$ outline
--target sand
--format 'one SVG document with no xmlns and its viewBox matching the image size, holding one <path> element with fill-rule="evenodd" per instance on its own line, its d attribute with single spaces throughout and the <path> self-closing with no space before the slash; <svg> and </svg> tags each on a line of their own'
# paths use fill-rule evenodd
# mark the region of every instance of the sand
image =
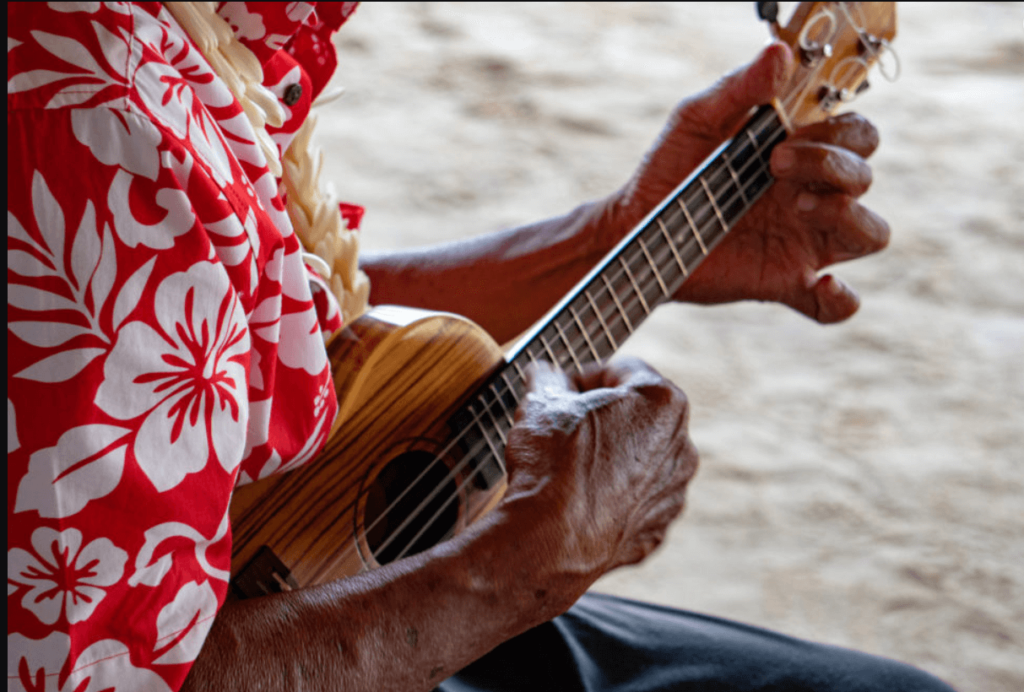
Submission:
<svg viewBox="0 0 1024 692">
<path fill-rule="evenodd" d="M 646 359 L 688 392 L 692 405 L 691 433 L 702 454 L 702 468 L 691 486 L 689 508 L 658 552 L 643 565 L 606 576 L 594 588 L 752 623 L 790 634 L 892 656 L 934 672 L 967 692 L 1018 692 L 1024 688 L 1024 116 L 1024 3 L 918 5 L 906 3 L 896 44 L 903 73 L 896 85 L 877 77 L 857 105 L 881 130 L 883 144 L 873 161 L 876 182 L 864 201 L 888 219 L 895 233 L 886 253 L 838 268 L 864 298 L 860 313 L 843 325 L 823 327 L 779 306 L 747 304 L 714 307 L 668 306 L 653 316 L 623 350 Z M 341 65 L 335 82 L 349 89 L 345 97 L 322 110 L 319 138 L 328 151 L 326 170 L 344 199 L 366 206 L 363 247 L 382 250 L 462 237 L 555 215 L 615 189 L 627 177 L 675 102 L 753 56 L 767 37 L 750 3 L 705 5 L 387 4 L 363 6 L 338 36 Z"/>
</svg>

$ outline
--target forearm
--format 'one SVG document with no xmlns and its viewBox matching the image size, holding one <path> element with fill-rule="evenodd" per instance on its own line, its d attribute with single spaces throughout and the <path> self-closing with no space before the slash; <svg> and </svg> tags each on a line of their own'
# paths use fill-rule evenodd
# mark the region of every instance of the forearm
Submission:
<svg viewBox="0 0 1024 692">
<path fill-rule="evenodd" d="M 290 692 L 321 690 L 427 690 L 503 641 L 560 613 L 572 600 L 556 596 L 559 590 L 548 588 L 542 571 L 520 557 L 509 559 L 510 522 L 499 508 L 457 537 L 426 552 L 358 576 L 294 592 L 231 603 L 222 608 L 186 683 L 185 690 L 286 690 Z"/>
<path fill-rule="evenodd" d="M 612 247 L 616 239 L 603 231 L 607 226 L 607 202 L 601 201 L 582 205 L 565 215 L 526 226 L 439 246 L 366 256 L 361 263 L 373 285 L 371 300 L 374 304 L 398 304 L 457 313 L 474 320 L 500 342 L 514 338 L 541 317 L 581 279 Z"/>
</svg>

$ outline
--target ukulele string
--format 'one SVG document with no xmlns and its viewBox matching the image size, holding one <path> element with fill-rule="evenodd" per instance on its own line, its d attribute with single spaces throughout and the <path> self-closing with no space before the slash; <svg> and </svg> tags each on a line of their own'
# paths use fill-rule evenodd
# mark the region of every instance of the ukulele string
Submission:
<svg viewBox="0 0 1024 692">
<path fill-rule="evenodd" d="M 383 544 L 373 551 L 374 557 L 383 550 L 408 527 L 409 523 L 418 517 L 443 488 L 458 475 L 473 458 L 486 446 L 490 446 L 493 453 L 500 457 L 498 446 L 491 441 L 483 424 L 482 414 L 486 412 L 494 425 L 498 427 L 491 408 L 494 404 L 485 402 L 483 411 L 473 414 L 471 425 L 479 425 L 482 436 L 464 456 L 462 461 L 449 471 L 444 482 L 436 487 L 388 537 Z M 368 534 L 385 518 L 417 483 L 459 443 L 469 430 L 469 425 L 454 437 L 450 442 L 401 494 L 377 517 L 364 532 Z M 471 472 L 422 527 L 395 559 L 401 559 L 448 506 L 483 469 L 482 464 Z M 763 145 L 756 147 L 754 156 L 736 173 L 741 177 L 751 165 L 761 165 L 768 173 L 768 166 L 762 155 L 765 149 L 776 144 L 786 132 L 784 128 L 777 128 Z M 794 100 L 803 95 L 812 80 L 824 65 L 823 63 L 808 74 L 797 89 L 791 91 L 789 96 L 783 103 L 783 108 L 787 110 Z M 505 410 L 500 398 L 506 393 L 511 393 L 513 398 L 519 402 L 510 382 L 506 390 L 492 383 L 492 389 L 497 397 L 497 403 Z M 625 316 L 614 310 L 606 321 L 609 330 L 616 319 L 625 325 Z M 682 254 L 698 245 L 696 238 L 688 238 L 678 249 Z M 737 190 L 722 206 L 727 206 L 736 200 L 737 195 L 743 195 L 745 188 L 737 186 Z M 699 216 L 714 205 L 710 197 L 707 204 L 698 207 L 695 216 Z M 764 127 L 774 126 L 770 115 L 768 121 L 757 128 L 757 134 L 761 135 Z M 634 300 L 632 293 L 627 296 L 627 303 L 642 304 L 638 296 Z M 640 267 L 646 270 L 644 278 L 653 273 L 653 269 L 643 262 Z M 664 246 L 658 249 L 658 258 L 667 258 Z M 616 270 L 612 278 L 617 281 L 625 272 Z M 535 355 L 526 348 L 527 356 L 536 361 Z M 348 555 L 356 546 L 350 545 L 343 555 Z M 609 290 L 604 285 L 594 298 L 600 298 L 600 292 Z M 726 183 L 720 190 L 726 189 L 735 183 Z M 574 339 L 572 345 L 566 343 L 567 347 L 574 348 L 577 343 Z M 769 186 L 774 180 L 769 174 Z M 567 367 L 573 363 L 566 362 L 563 367 Z M 686 195 L 685 189 L 680 196 Z"/>
<path fill-rule="evenodd" d="M 807 73 L 798 85 L 789 90 L 789 95 L 781 103 L 783 111 L 788 111 L 795 101 L 801 98 L 817 77 L 820 71 L 824 66 L 823 62 Z M 756 148 L 754 156 L 737 171 L 737 176 L 742 177 L 750 166 L 764 163 L 762 156 L 764 149 L 772 147 L 776 144 L 780 134 L 785 132 L 785 128 L 775 131 L 766 143 Z M 631 333 L 632 329 L 618 310 L 612 309 L 610 316 L 601 312 L 599 323 L 602 319 L 610 332 L 614 322 L 622 323 L 626 328 L 626 337 Z M 639 305 L 643 309 L 643 304 L 633 291 L 628 291 L 623 302 L 623 313 L 637 314 L 630 309 Z M 688 238 L 676 248 L 680 255 L 685 255 L 695 248 L 695 244 L 699 245 L 700 241 L 695 238 Z M 710 197 L 707 203 L 702 203 L 698 205 L 692 215 L 696 219 L 706 212 L 712 211 L 714 205 Z M 683 190 L 677 199 L 682 199 L 687 208 L 693 208 L 693 201 L 702 193 L 699 189 L 687 198 L 687 190 Z M 772 116 L 777 114 L 773 112 L 769 112 L 767 121 L 755 129 L 750 127 L 744 129 L 748 132 L 756 130 L 758 136 L 762 135 L 764 127 L 774 127 L 777 123 L 773 122 Z M 661 266 L 671 255 L 666 253 L 666 247 L 660 241 L 655 251 L 659 261 L 654 264 Z M 640 271 L 644 275 L 636 283 L 643 284 L 653 273 L 647 262 L 640 262 Z M 617 264 L 608 278 L 611 283 L 617 282 L 626 274 Z M 601 294 L 606 292 L 610 294 L 607 284 L 601 283 L 592 297 L 595 301 L 601 299 Z M 736 200 L 736 193 L 720 205 L 726 208 Z M 749 186 L 737 188 L 737 194 L 743 195 Z M 727 182 L 719 190 L 728 188 L 732 183 Z M 604 305 L 615 308 L 615 303 L 605 303 Z M 596 313 L 592 306 L 584 305 L 583 312 L 589 307 Z M 769 185 L 774 181 L 769 172 Z M 745 204 L 743 213 L 751 206 Z M 692 265 L 683 273 L 688 274 Z M 572 348 L 576 352 L 575 339 Z M 641 236 L 646 229 L 636 235 Z M 713 218 L 709 215 L 709 220 L 713 222 Z M 728 155 L 725 154 L 726 159 L 728 163 Z M 764 172 L 768 171 L 767 164 Z M 693 254 L 699 258 L 698 253 Z M 703 227 L 707 224 L 699 224 Z M 668 253 L 672 252 L 670 247 Z M 589 333 L 596 333 L 594 330 Z"/>
<path fill-rule="evenodd" d="M 456 475 L 460 473 L 468 462 L 480 451 L 489 444 L 497 454 L 496 444 L 488 439 L 481 439 L 473 447 L 460 463 L 451 470 L 442 485 L 437 486 L 421 503 L 405 521 L 388 536 L 384 543 L 375 550 L 375 554 L 384 550 L 425 508 L 436 496 L 439 491 Z M 468 429 L 456 436 L 435 458 L 374 521 L 366 531 L 368 533 L 373 530 L 416 484 L 438 463 L 443 463 L 442 458 L 468 433 Z M 755 156 L 742 167 L 738 174 L 744 175 L 751 165 L 759 164 L 766 167 L 766 163 L 761 156 L 763 150 L 777 141 L 784 130 L 777 130 L 766 143 L 758 147 L 755 151 Z M 470 425 L 479 424 L 485 438 L 487 434 L 483 424 L 482 416 L 486 412 L 494 423 L 494 415 L 491 409 L 493 405 L 485 402 L 483 411 L 474 415 Z M 513 398 L 518 399 L 510 388 L 501 388 L 495 387 L 494 390 L 499 400 L 506 393 L 512 391 Z M 768 121 L 757 128 L 758 135 L 763 134 L 764 128 L 774 126 L 770 115 Z M 428 528 L 447 506 L 447 501 L 424 527 Z M 688 247 L 697 248 L 695 239 L 688 239 L 687 243 L 682 245 L 682 251 L 686 251 Z M 478 467 L 466 480 L 471 480 L 483 467 Z M 527 353 L 531 359 L 536 360 L 536 356 L 527 349 Z M 616 317 L 622 320 L 621 316 L 616 313 Z M 622 276 L 621 271 L 614 276 Z M 413 539 L 411 546 L 418 539 Z M 454 499 L 454 494 L 448 501 Z"/>
<path fill-rule="evenodd" d="M 821 62 L 806 74 L 800 83 L 789 91 L 789 95 L 781 103 L 783 110 L 788 111 L 794 101 L 803 97 L 809 87 L 814 83 L 820 72 L 825 67 L 825 62 Z M 641 319 L 647 312 L 643 302 L 631 291 L 627 291 L 626 296 L 620 300 L 624 312 L 631 314 L 638 314 L 633 308 L 640 306 L 644 313 L 639 315 Z M 602 310 L 598 322 L 604 322 L 610 332 L 614 322 L 622 323 L 626 328 L 627 336 L 633 331 L 618 310 L 612 309 L 610 315 L 605 315 Z M 779 130 L 763 145 L 756 150 L 757 158 L 747 162 L 736 175 L 742 177 L 750 165 L 760 162 L 763 149 L 776 144 L 778 137 L 785 130 Z M 641 261 L 636 284 L 645 284 L 652 275 L 657 276 L 647 262 Z M 656 266 L 665 266 L 665 261 L 670 259 L 671 255 L 666 253 L 666 244 L 659 243 L 654 252 L 657 256 Z M 680 255 L 687 255 L 693 248 L 693 244 L 698 241 L 693 237 L 688 239 L 676 248 Z M 626 272 L 615 265 L 612 275 L 608 277 L 610 282 L 614 283 L 620 280 Z M 698 206 L 693 214 L 694 219 L 699 217 L 713 206 L 709 197 L 709 203 Z M 692 205 L 693 197 L 700 195 L 699 188 L 689 200 L 684 197 L 687 193 L 686 189 L 680 194 L 689 209 Z M 837 21 L 833 36 L 845 29 L 846 20 L 842 18 Z M 603 292 L 609 292 L 606 284 L 600 284 L 593 297 L 596 301 Z M 736 201 L 736 195 L 734 195 L 719 206 L 726 207 Z M 580 352 L 577 347 L 578 343 L 575 339 L 570 347 L 576 352 Z M 616 304 L 604 302 L 604 305 L 614 308 Z M 592 306 L 584 305 L 582 313 L 589 307 L 596 313 Z M 745 204 L 742 216 L 751 205 Z M 585 338 L 581 346 L 589 346 Z M 727 182 L 722 188 L 727 189 L 731 183 Z M 769 117 L 769 122 L 765 123 L 768 127 L 773 125 Z M 743 195 L 744 190 L 740 188 L 737 193 Z M 724 153 L 727 163 L 729 158 L 727 153 Z M 769 185 L 774 182 L 774 178 L 770 178 Z M 596 330 L 587 330 L 591 333 L 596 334 Z M 712 216 L 709 220 L 713 225 L 714 221 Z M 700 254 L 694 253 L 695 257 L 700 258 Z M 636 235 L 641 236 L 646 229 Z M 690 266 L 684 274 L 689 274 Z M 635 253 L 633 258 L 641 256 Z M 762 134 L 759 127 L 758 135 Z M 725 229 L 724 235 L 730 229 Z M 699 224 L 703 227 L 708 224 Z M 752 128 L 746 128 L 748 132 Z M 657 238 L 659 234 L 653 234 Z M 670 247 L 667 253 L 671 253 Z"/>
<path fill-rule="evenodd" d="M 395 559 L 401 559 L 448 507 L 451 501 L 455 499 L 483 468 L 477 466 L 457 487 L 455 493 L 451 494 L 412 538 Z M 499 385 L 492 382 L 491 389 L 497 397 L 496 403 L 491 403 L 484 402 L 484 410 L 474 416 L 473 423 L 481 423 L 481 417 L 483 413 L 487 413 L 490 417 L 493 424 L 498 427 L 492 409 L 497 402 L 504 414 L 508 415 L 507 410 L 501 402 L 501 398 L 507 393 L 511 393 L 512 397 L 518 402 L 519 398 L 509 382 L 507 388 L 503 383 Z M 374 555 L 381 552 L 424 511 L 443 486 L 438 486 L 400 525 L 374 553 Z M 469 461 L 486 446 L 491 446 L 493 451 L 497 454 L 496 444 L 487 439 L 483 439 L 478 441 L 464 458 L 465 459 L 449 472 L 445 485 L 461 472 Z M 785 132 L 784 129 L 779 129 L 770 136 L 769 140 L 755 150 L 758 156 L 762 154 L 764 149 L 777 143 Z M 745 174 L 749 166 L 760 163 L 767 172 L 766 162 L 761 158 L 756 158 L 746 163 L 740 170 L 739 174 Z M 679 248 L 684 252 L 690 248 L 697 249 L 697 243 L 695 239 L 690 239 Z M 456 440 L 433 461 L 430 466 L 439 462 L 441 457 L 466 433 L 461 433 Z M 741 195 L 748 187 L 738 189 L 723 206 L 726 206 L 737 199 L 737 195 Z M 570 344 L 565 344 L 571 348 L 585 344 L 575 340 Z M 536 360 L 536 355 L 526 348 L 526 353 L 532 360 Z M 618 312 L 614 312 L 612 317 L 625 321 Z M 384 518 L 383 513 L 371 526 L 371 528 Z M 481 430 L 486 438 L 487 432 L 481 424 Z M 663 247 L 659 257 L 666 257 Z M 384 512 L 391 511 L 397 501 Z M 413 484 L 425 475 L 425 470 Z M 557 364 L 567 367 L 573 363 Z M 513 374 L 512 379 L 518 379 L 519 375 Z M 622 272 L 617 272 L 616 276 L 622 276 Z M 633 301 L 639 304 L 639 297 Z M 772 126 L 770 121 L 765 125 Z M 698 216 L 702 208 L 698 208 Z M 757 131 L 761 135 L 761 128 Z M 648 274 L 652 273 L 649 267 Z M 730 183 L 724 187 L 729 188 Z"/>
</svg>

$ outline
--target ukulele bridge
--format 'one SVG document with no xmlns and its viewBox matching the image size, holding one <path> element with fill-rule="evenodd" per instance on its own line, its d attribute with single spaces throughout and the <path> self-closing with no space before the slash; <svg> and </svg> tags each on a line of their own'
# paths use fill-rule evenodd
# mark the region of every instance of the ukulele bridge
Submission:
<svg viewBox="0 0 1024 692">
<path fill-rule="evenodd" d="M 250 562 L 245 566 L 231 582 L 232 593 L 240 599 L 248 598 L 295 590 L 301 587 L 287 567 L 268 546 L 263 545 Z"/>
</svg>

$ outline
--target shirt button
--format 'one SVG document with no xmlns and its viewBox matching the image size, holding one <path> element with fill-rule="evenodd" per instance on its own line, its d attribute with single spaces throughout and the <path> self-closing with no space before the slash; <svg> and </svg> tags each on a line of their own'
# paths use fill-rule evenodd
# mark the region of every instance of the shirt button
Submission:
<svg viewBox="0 0 1024 692">
<path fill-rule="evenodd" d="M 300 84 L 291 84 L 285 91 L 283 98 L 285 105 L 289 106 L 294 106 L 300 99 L 302 95 L 302 88 Z"/>
</svg>

